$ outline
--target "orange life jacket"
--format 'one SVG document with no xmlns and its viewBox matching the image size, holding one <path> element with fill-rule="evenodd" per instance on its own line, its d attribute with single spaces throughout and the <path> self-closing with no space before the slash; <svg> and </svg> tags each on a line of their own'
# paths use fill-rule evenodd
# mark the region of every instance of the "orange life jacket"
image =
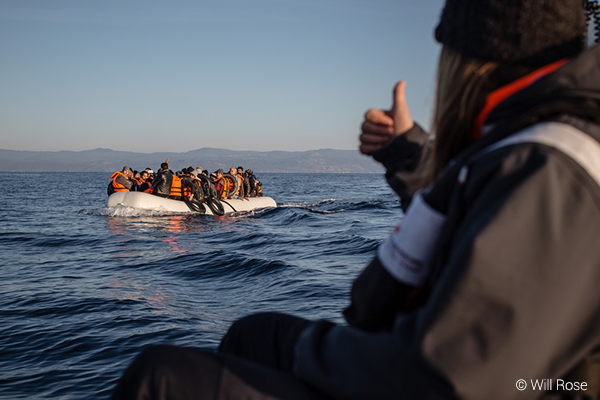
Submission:
<svg viewBox="0 0 600 400">
<path fill-rule="evenodd" d="M 230 190 L 235 187 L 235 182 L 232 181 L 231 178 L 227 177 L 223 177 L 224 185 L 224 189 L 222 195 L 223 198 L 226 198 L 228 195 Z"/>
<path fill-rule="evenodd" d="M 224 177 L 221 177 L 214 182 L 215 187 L 221 198 L 226 198 L 229 187 L 229 179 L 225 179 Z"/>
<path fill-rule="evenodd" d="M 113 181 L 112 184 L 115 192 L 129 191 L 129 189 L 123 185 L 116 182 L 116 180 L 118 176 L 122 176 L 126 179 L 128 178 L 120 171 L 116 171 L 110 178 L 114 180 Z"/>
<path fill-rule="evenodd" d="M 170 190 L 169 197 L 181 197 L 182 195 L 182 191 L 181 178 L 176 175 L 173 175 L 172 180 L 172 182 Z"/>
</svg>

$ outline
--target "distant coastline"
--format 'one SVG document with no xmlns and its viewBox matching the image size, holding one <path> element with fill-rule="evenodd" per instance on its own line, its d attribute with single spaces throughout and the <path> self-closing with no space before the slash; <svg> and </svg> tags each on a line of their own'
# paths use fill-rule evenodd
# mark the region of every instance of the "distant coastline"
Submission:
<svg viewBox="0 0 600 400">
<path fill-rule="evenodd" d="M 380 173 L 384 171 L 383 167 L 368 157 L 361 155 L 357 150 L 346 150 L 324 149 L 297 152 L 279 151 L 239 151 L 211 148 L 203 148 L 182 153 L 142 153 L 119 151 L 99 148 L 85 151 L 21 151 L 0 149 L 0 171 L 5 172 L 104 172 L 111 173 L 127 165 L 135 169 L 143 169 L 147 167 L 155 169 L 168 158 L 171 169 L 176 170 L 190 166 L 200 166 L 211 171 L 221 168 L 226 169 L 239 166 L 252 169 L 256 172 L 275 173 Z"/>
</svg>

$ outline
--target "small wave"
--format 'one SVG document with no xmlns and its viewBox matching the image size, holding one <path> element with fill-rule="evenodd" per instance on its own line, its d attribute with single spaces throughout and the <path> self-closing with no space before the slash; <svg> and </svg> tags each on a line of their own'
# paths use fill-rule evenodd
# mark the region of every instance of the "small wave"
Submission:
<svg viewBox="0 0 600 400">
<path fill-rule="evenodd" d="M 315 203 L 299 202 L 289 202 L 281 204 L 280 207 L 296 208 L 305 209 L 314 213 L 323 214 L 331 214 L 355 211 L 367 211 L 388 210 L 391 208 L 399 208 L 398 200 L 394 200 L 390 203 L 390 199 L 368 196 L 370 197 L 363 197 L 343 200 L 327 199 Z"/>
<path fill-rule="evenodd" d="M 230 213 L 225 214 L 223 217 L 234 218 L 238 219 L 258 217 L 273 210 L 277 210 L 277 207 L 270 207 L 266 208 L 259 208 L 251 210 L 243 211 L 238 211 Z"/>
<path fill-rule="evenodd" d="M 305 209 L 311 212 L 322 214 L 332 214 L 344 212 L 347 210 L 345 208 L 331 209 L 320 209 L 320 207 L 329 206 L 333 206 L 337 208 L 338 204 L 335 199 L 327 199 L 314 203 L 307 203 L 289 202 L 281 204 L 280 207 L 296 208 Z"/>
<path fill-rule="evenodd" d="M 330 204 L 336 201 L 335 199 L 326 199 L 321 201 L 309 203 L 305 202 L 285 202 L 279 205 L 279 207 L 288 207 L 305 208 L 314 207 L 325 204 Z"/>
<path fill-rule="evenodd" d="M 346 210 L 345 209 L 333 210 L 320 210 L 308 208 L 308 210 L 315 213 L 324 214 L 333 214 L 337 213 L 346 212 Z"/>
<path fill-rule="evenodd" d="M 249 277 L 258 276 L 272 273 L 278 270 L 286 269 L 289 265 L 282 261 L 278 260 L 271 260 L 248 254 L 241 253 L 237 254 L 230 252 L 219 250 L 214 250 L 209 252 L 188 253 L 162 261 L 161 266 L 161 271 L 194 280 L 205 279 L 214 279 L 231 282 L 232 279 L 238 279 L 243 280 Z"/>
</svg>

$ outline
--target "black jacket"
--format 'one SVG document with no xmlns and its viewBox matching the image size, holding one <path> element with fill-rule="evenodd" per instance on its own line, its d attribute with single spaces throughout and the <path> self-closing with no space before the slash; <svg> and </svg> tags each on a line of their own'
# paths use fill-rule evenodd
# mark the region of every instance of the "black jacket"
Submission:
<svg viewBox="0 0 600 400">
<path fill-rule="evenodd" d="M 422 205 L 441 220 L 424 279 L 417 285 L 397 280 L 395 267 L 383 264 L 391 238 L 402 233 L 403 225 L 382 244 L 379 254 L 355 282 L 352 292 L 352 305 L 345 311 L 349 326 L 335 325 L 324 320 L 313 323 L 302 332 L 295 346 L 294 374 L 336 399 L 522 399 L 539 397 L 543 392 L 532 390 L 530 381 L 561 378 L 600 344 L 600 252 L 597 245 L 600 234 L 600 169 L 588 168 L 559 147 L 534 141 L 517 141 L 500 146 L 501 140 L 526 137 L 533 132 L 541 136 L 584 137 L 588 144 L 580 149 L 596 149 L 600 136 L 600 46 L 584 53 L 496 106 L 486 121 L 486 135 L 459 155 L 434 184 L 422 193 Z M 401 197 L 404 208 L 412 200 L 398 173 L 415 167 L 429 136 L 417 126 L 376 155 L 387 168 L 387 179 Z M 515 386 L 518 379 L 525 379 L 529 389 L 518 391 Z"/>
<path fill-rule="evenodd" d="M 173 172 L 170 170 L 160 170 L 157 174 L 152 184 L 153 186 L 153 190 L 152 194 L 158 195 L 164 197 L 169 196 L 173 178 Z"/>
<path fill-rule="evenodd" d="M 254 174 L 249 174 L 247 178 L 249 189 L 248 193 L 250 197 L 255 197 L 259 195 L 258 187 L 262 184 L 258 181 L 258 180 Z"/>
</svg>

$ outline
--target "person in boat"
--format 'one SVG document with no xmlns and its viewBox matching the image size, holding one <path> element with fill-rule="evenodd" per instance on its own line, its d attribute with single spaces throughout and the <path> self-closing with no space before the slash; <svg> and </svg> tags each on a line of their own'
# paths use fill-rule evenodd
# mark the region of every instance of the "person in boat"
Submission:
<svg viewBox="0 0 600 400">
<path fill-rule="evenodd" d="M 184 176 L 182 176 L 182 199 L 187 201 L 191 201 L 194 197 L 194 193 L 199 189 L 196 183 L 197 177 L 191 174 L 196 170 L 191 166 L 184 170 Z"/>
<path fill-rule="evenodd" d="M 192 196 L 192 185 L 189 172 L 192 170 L 185 168 L 183 170 L 177 171 L 177 173 L 172 176 L 172 180 L 170 190 L 168 197 L 170 199 L 187 201 L 191 200 Z"/>
<path fill-rule="evenodd" d="M 262 196 L 262 184 L 256 177 L 251 169 L 247 169 L 245 172 L 248 180 L 249 188 L 249 197 L 257 197 Z"/>
<path fill-rule="evenodd" d="M 142 182 L 141 179 L 141 175 L 139 171 L 135 170 L 133 170 L 131 179 L 132 185 L 130 189 L 130 191 L 139 191 L 139 186 L 140 186 Z"/>
<path fill-rule="evenodd" d="M 213 183 L 213 180 L 208 178 L 208 176 L 203 172 L 209 172 L 199 167 L 194 170 L 191 173 L 194 185 L 193 192 L 193 198 L 195 202 L 202 203 L 206 203 L 209 199 L 215 200 L 220 198 Z"/>
<path fill-rule="evenodd" d="M 133 175 L 131 168 L 125 165 L 122 170 L 123 171 L 118 171 L 112 174 L 110 178 L 112 180 L 108 187 L 108 196 L 115 192 L 130 191 L 133 185 L 132 179 Z"/>
<path fill-rule="evenodd" d="M 213 181 L 214 186 L 215 184 L 215 188 L 220 199 L 221 198 L 226 198 L 229 186 L 229 184 L 227 180 L 223 177 L 224 172 L 223 169 L 218 169 L 215 174 L 215 178 Z"/>
<path fill-rule="evenodd" d="M 249 200 L 250 187 L 247 175 L 245 173 L 243 167 L 239 166 L 238 165 L 237 172 L 237 176 L 239 176 L 241 180 L 241 188 L 240 190 L 241 196 L 239 197 L 245 200 Z"/>
<path fill-rule="evenodd" d="M 193 199 L 197 202 L 201 202 L 205 199 L 206 195 L 202 188 L 202 181 L 198 177 L 199 174 L 201 174 L 201 170 L 193 169 L 190 173 L 191 190 Z"/>
<path fill-rule="evenodd" d="M 198 166 L 191 174 L 195 179 L 196 184 L 197 182 L 198 188 L 196 192 L 198 194 L 193 197 L 197 198 L 199 201 L 203 201 L 209 196 L 216 195 L 215 189 L 211 179 L 208 179 L 208 171 L 203 169 L 202 167 Z M 200 179 L 201 176 L 205 177 L 204 179 Z M 202 183 L 205 182 L 205 184 Z"/>
<path fill-rule="evenodd" d="M 141 182 L 139 186 L 139 191 L 147 193 L 152 193 L 152 187 L 151 185 L 152 181 L 149 174 L 147 170 L 145 170 L 141 172 L 140 176 L 140 180 Z"/>
<path fill-rule="evenodd" d="M 237 175 L 237 171 L 235 167 L 231 167 L 229 171 L 229 175 L 231 175 L 235 180 L 237 184 L 237 190 L 233 193 L 231 193 L 228 197 L 228 199 L 237 199 L 239 196 L 239 194 L 241 186 L 241 181 L 239 177 Z M 235 184 L 232 185 L 235 186 Z"/>
<path fill-rule="evenodd" d="M 148 177 L 149 178 L 145 179 L 151 183 L 154 178 L 154 171 L 150 168 L 148 167 L 144 169 L 148 173 Z"/>
<path fill-rule="evenodd" d="M 217 173 L 217 171 L 213 172 L 211 172 L 209 176 L 209 179 L 212 185 L 215 189 L 215 191 L 217 198 L 221 199 L 222 197 L 222 193 L 219 193 L 219 189 L 218 191 L 217 186 L 219 179 Z"/>
<path fill-rule="evenodd" d="M 162 197 L 168 197 L 171 192 L 171 188 L 174 174 L 169 168 L 168 162 L 162 163 L 160 168 L 157 172 L 152 184 L 153 188 L 152 194 Z"/>
<path fill-rule="evenodd" d="M 367 110 L 360 137 L 360 151 L 385 165 L 388 182 L 399 196 L 406 215 L 379 247 L 376 256 L 353 283 L 350 306 L 343 312 L 348 325 L 273 313 L 251 315 L 235 322 L 223 339 L 218 353 L 176 346 L 160 346 L 146 349 L 127 370 L 115 391 L 113 400 L 148 392 L 157 398 L 184 399 L 186 393 L 195 393 L 197 399 L 220 397 L 322 399 L 553 399 L 598 398 L 599 390 L 582 384 L 587 378 L 597 379 L 597 349 L 600 342 L 600 253 L 597 249 L 600 226 L 600 45 L 583 52 L 586 23 L 580 0 L 537 0 L 510 2 L 499 0 L 447 0 L 434 36 L 443 44 L 439 58 L 434 120 L 435 136 L 428 135 L 411 117 L 405 99 L 405 81 L 395 85 L 391 110 Z M 564 385 L 534 386 L 544 380 Z"/>
<path fill-rule="evenodd" d="M 237 170 L 235 167 L 231 167 L 229 171 L 229 174 L 236 180 L 237 184 L 237 189 L 235 193 L 231 193 L 228 197 L 230 199 L 243 199 L 245 196 L 242 176 L 238 175 Z"/>
</svg>

